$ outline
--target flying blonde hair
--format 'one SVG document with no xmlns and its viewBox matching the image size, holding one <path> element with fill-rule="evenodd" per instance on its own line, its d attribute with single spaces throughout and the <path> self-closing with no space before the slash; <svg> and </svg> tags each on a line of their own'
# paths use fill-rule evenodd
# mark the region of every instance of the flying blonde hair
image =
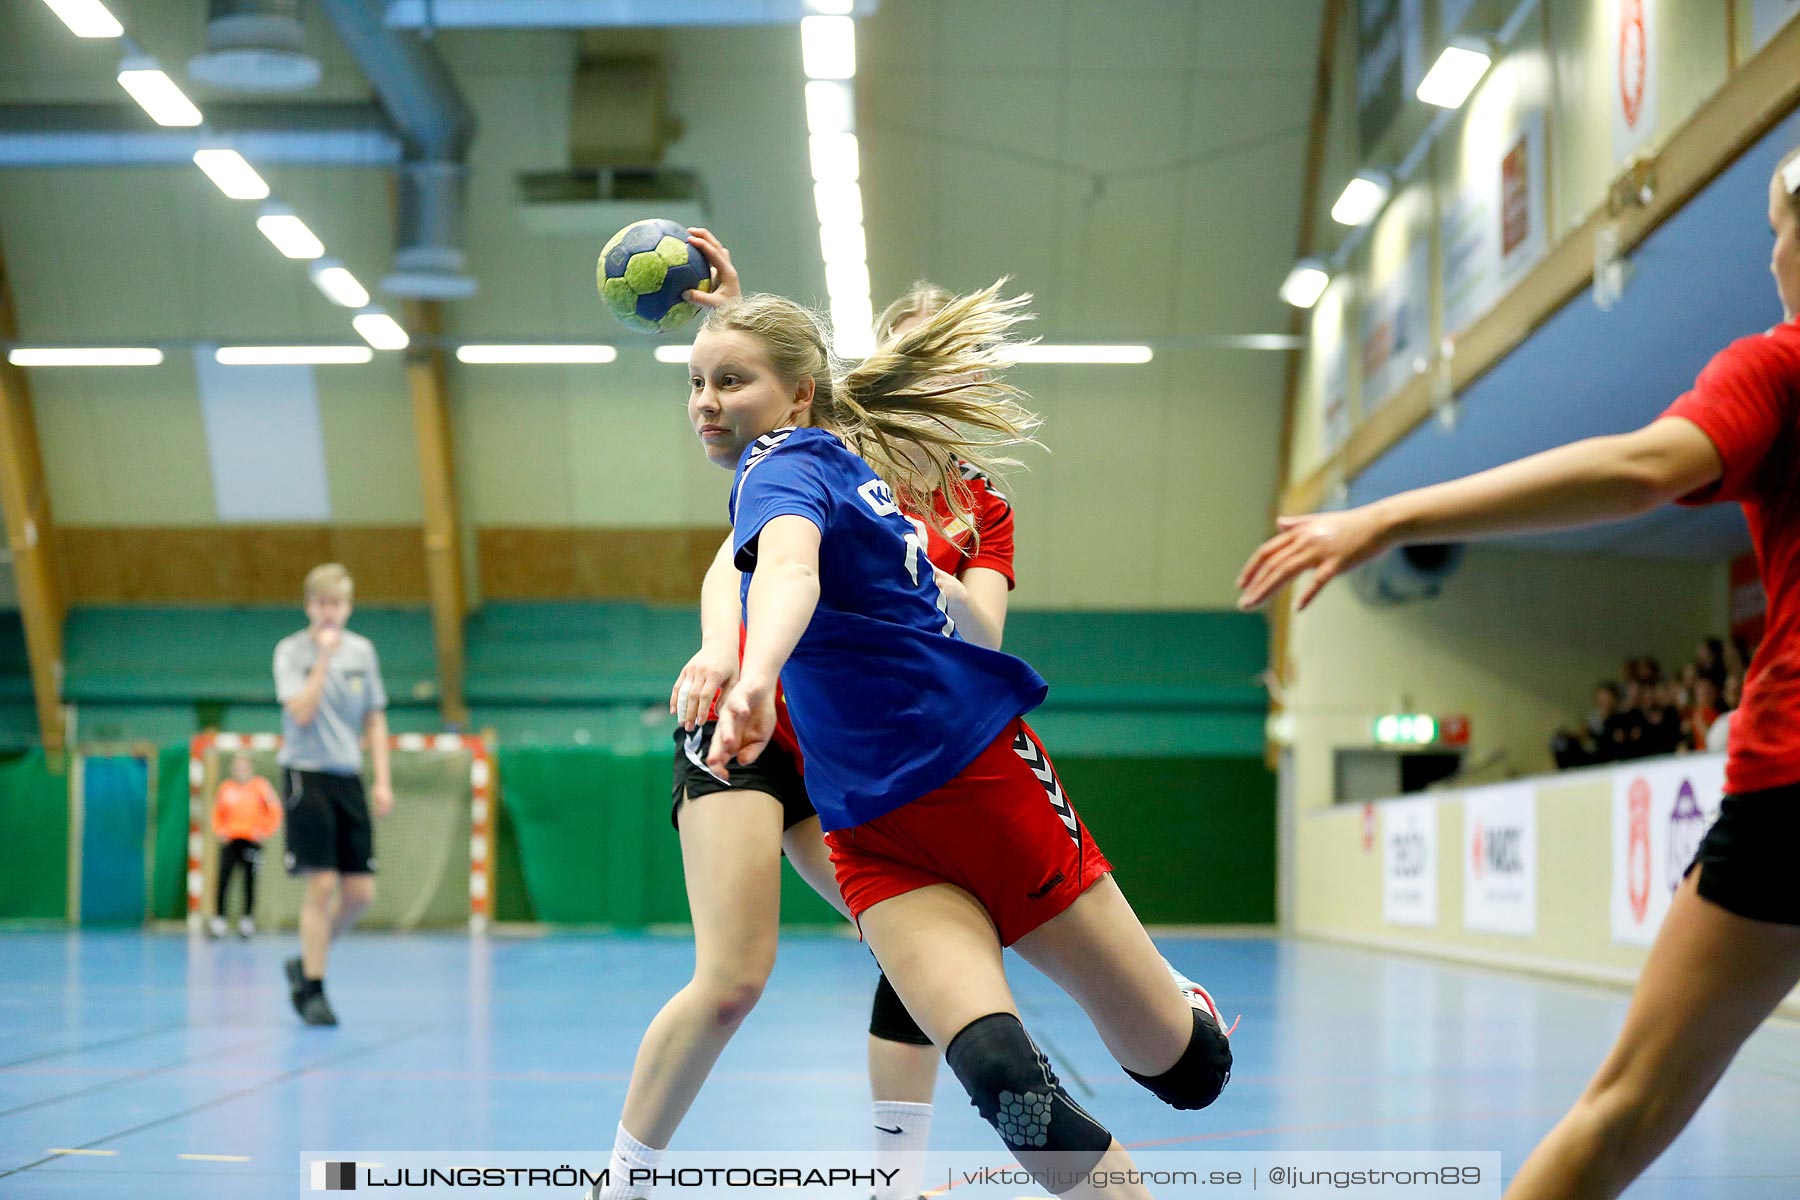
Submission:
<svg viewBox="0 0 1800 1200">
<path fill-rule="evenodd" d="M 831 354 L 829 330 L 823 317 L 781 296 L 752 294 L 709 311 L 701 329 L 738 331 L 759 339 L 777 373 L 790 383 L 811 377 L 816 386 L 809 416 L 813 424 L 836 433 L 890 485 L 901 505 L 941 532 L 959 520 L 973 530 L 972 495 L 957 460 L 988 473 L 1020 464 L 1007 451 L 1032 443 L 1041 419 L 1024 405 L 1029 396 L 1000 380 L 997 373 L 1014 364 L 1013 351 L 1022 343 L 1010 336 L 1030 315 L 1030 294 L 1002 298 L 1003 279 L 987 288 L 951 299 L 905 335 L 883 341 L 867 359 L 846 368 Z M 952 519 L 943 522 L 931 497 L 941 491 Z"/>
<path fill-rule="evenodd" d="M 911 284 L 907 290 L 888 305 L 877 319 L 874 330 L 877 341 L 884 342 L 890 339 L 896 327 L 909 319 L 927 317 L 938 312 L 956 297 L 948 289 L 924 279 L 920 279 Z"/>
</svg>

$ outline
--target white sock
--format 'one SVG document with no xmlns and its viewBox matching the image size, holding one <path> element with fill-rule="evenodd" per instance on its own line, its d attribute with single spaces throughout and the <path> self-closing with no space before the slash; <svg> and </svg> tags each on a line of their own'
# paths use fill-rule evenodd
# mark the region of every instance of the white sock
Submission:
<svg viewBox="0 0 1800 1200">
<path fill-rule="evenodd" d="M 892 1183 L 881 1183 L 885 1175 L 879 1174 L 875 1200 L 914 1200 L 922 1191 L 924 1162 L 933 1110 L 932 1104 L 877 1100 L 873 1105 L 875 1148 L 875 1166 L 878 1173 L 893 1171 Z"/>
<path fill-rule="evenodd" d="M 666 1151 L 647 1146 L 636 1140 L 621 1123 L 617 1130 L 614 1147 L 608 1163 L 609 1181 L 605 1188 L 597 1190 L 597 1200 L 627 1200 L 650 1197 L 651 1187 L 644 1183 L 632 1185 L 629 1174 L 632 1168 L 655 1170 Z"/>
</svg>

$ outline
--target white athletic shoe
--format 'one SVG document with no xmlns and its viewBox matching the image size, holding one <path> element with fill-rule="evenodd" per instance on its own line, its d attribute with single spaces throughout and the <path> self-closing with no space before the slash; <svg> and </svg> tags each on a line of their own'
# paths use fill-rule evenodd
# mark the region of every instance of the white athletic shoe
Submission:
<svg viewBox="0 0 1800 1200">
<path fill-rule="evenodd" d="M 1214 999 L 1205 987 L 1187 977 L 1165 958 L 1166 967 L 1190 1006 L 1207 1014 L 1227 1038 L 1233 1033 L 1242 1017 L 1235 1019 L 1227 1029 Z"/>
<path fill-rule="evenodd" d="M 239 918 L 237 925 L 237 931 L 240 938 L 247 939 L 253 937 L 256 932 L 256 926 L 252 917 L 246 915 Z"/>
<path fill-rule="evenodd" d="M 215 939 L 225 937 L 228 931 L 227 923 L 224 917 L 220 915 L 214 915 L 209 919 L 207 927 L 209 936 Z"/>
</svg>

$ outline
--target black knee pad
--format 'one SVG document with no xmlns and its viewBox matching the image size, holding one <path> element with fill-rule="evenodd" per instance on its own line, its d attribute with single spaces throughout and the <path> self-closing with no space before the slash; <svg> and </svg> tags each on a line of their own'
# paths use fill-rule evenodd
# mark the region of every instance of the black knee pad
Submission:
<svg viewBox="0 0 1800 1200">
<path fill-rule="evenodd" d="M 929 1046 L 931 1041 L 911 1015 L 883 972 L 879 978 L 873 999 L 869 1029 L 870 1035 L 883 1040 L 910 1045 Z"/>
<path fill-rule="evenodd" d="M 1216 1100 L 1229 1078 L 1232 1060 L 1228 1039 L 1210 1015 L 1197 1008 L 1193 1012 L 1193 1033 L 1187 1048 L 1180 1059 L 1167 1071 L 1151 1078 L 1125 1069 L 1129 1076 L 1172 1107 L 1183 1110 L 1198 1110 L 1206 1107 Z"/>
<path fill-rule="evenodd" d="M 992 1013 L 969 1024 L 952 1039 L 946 1051 L 947 1061 L 983 1118 L 993 1125 L 1009 1149 L 1016 1151 L 1058 1151 L 1088 1156 L 1060 1164 L 1075 1172 L 1090 1170 L 1112 1143 L 1112 1135 L 1068 1096 L 1042 1054 L 1031 1040 L 1017 1017 L 1009 1013 Z"/>
</svg>

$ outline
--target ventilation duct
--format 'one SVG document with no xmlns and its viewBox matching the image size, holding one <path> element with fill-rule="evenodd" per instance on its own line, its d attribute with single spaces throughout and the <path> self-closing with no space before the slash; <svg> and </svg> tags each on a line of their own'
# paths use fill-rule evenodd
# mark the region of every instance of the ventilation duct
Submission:
<svg viewBox="0 0 1800 1200">
<path fill-rule="evenodd" d="M 381 289 L 392 296 L 432 300 L 462 299 L 474 294 L 477 282 L 466 274 L 462 244 L 467 171 L 466 152 L 475 132 L 475 119 L 441 59 L 412 35 L 386 28 L 380 0 L 319 0 L 319 5 L 362 70 L 406 144 L 406 158 L 399 176 L 399 239 L 392 273 L 381 281 Z"/>
<path fill-rule="evenodd" d="M 188 60 L 188 74 L 195 80 L 221 89 L 249 93 L 287 93 L 309 89 L 320 81 L 322 70 L 319 60 L 305 51 L 299 0 L 210 0 L 206 50 Z"/>
<path fill-rule="evenodd" d="M 235 148 L 255 165 L 304 164 L 392 168 L 402 160 L 402 143 L 383 113 L 368 103 L 207 105 L 208 124 L 205 128 L 149 127 L 137 109 L 123 105 L 0 105 L 0 169 L 190 165 L 196 150 L 217 147 Z"/>
<path fill-rule="evenodd" d="M 690 26 L 736 26 L 794 23 L 819 11 L 809 0 L 388 0 L 385 17 L 388 26 L 410 28 L 619 28 Z M 875 13 L 880 0 L 853 0 L 849 16 L 865 17 Z"/>
</svg>

